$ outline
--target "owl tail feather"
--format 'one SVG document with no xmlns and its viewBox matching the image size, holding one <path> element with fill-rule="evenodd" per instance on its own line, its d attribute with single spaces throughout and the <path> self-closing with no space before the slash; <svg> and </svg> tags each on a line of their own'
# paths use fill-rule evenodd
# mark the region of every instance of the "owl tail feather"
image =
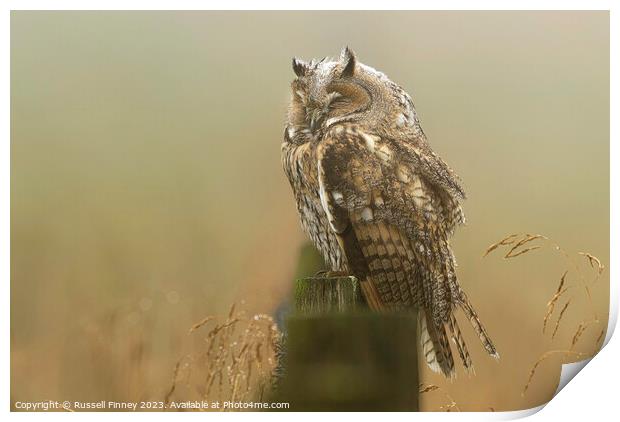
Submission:
<svg viewBox="0 0 620 422">
<path fill-rule="evenodd" d="M 418 331 L 420 334 L 420 340 L 422 352 L 429 367 L 435 372 L 441 373 L 449 379 L 454 379 L 456 375 L 453 358 L 450 347 L 445 325 L 442 324 L 441 327 L 436 328 L 431 320 L 427 321 L 426 312 L 420 309 L 418 316 Z M 374 285 L 369 278 L 361 282 L 361 288 L 369 308 L 374 311 L 384 311 L 386 310 Z M 471 363 L 468 353 L 455 320 L 449 326 L 453 340 L 457 345 L 457 349 L 466 366 L 468 366 L 465 362 Z M 462 356 L 466 356 L 470 360 L 465 360 Z"/>
<path fill-rule="evenodd" d="M 490 356 L 496 359 L 500 358 L 499 354 L 476 313 L 464 292 L 461 291 L 461 299 L 460 304 L 462 309 L 469 320 L 484 347 Z"/>
<path fill-rule="evenodd" d="M 454 314 L 451 314 L 447 324 L 451 334 L 451 338 L 456 347 L 464 367 L 467 372 L 471 374 L 475 373 L 471 358 L 468 351 L 466 344 L 462 336 L 461 332 Z"/>
<path fill-rule="evenodd" d="M 442 373 L 446 378 L 453 379 L 456 377 L 454 362 L 447 334 L 445 324 L 438 327 L 434 324 L 432 320 L 428 318 L 425 311 L 420 310 L 418 317 L 418 322 L 422 352 L 430 369 L 435 372 Z"/>
</svg>

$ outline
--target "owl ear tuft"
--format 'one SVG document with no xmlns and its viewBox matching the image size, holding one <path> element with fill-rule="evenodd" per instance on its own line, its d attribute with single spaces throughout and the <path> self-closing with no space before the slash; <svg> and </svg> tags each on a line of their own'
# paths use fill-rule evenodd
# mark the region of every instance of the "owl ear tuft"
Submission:
<svg viewBox="0 0 620 422">
<path fill-rule="evenodd" d="M 294 73 L 299 77 L 301 77 L 305 75 L 307 71 L 307 63 L 302 60 L 298 59 L 295 56 L 292 60 L 292 65 Z"/>
<path fill-rule="evenodd" d="M 343 70 L 340 77 L 350 77 L 354 75 L 357 60 L 354 52 L 347 46 L 342 50 L 341 54 L 340 59 L 343 64 Z"/>
</svg>

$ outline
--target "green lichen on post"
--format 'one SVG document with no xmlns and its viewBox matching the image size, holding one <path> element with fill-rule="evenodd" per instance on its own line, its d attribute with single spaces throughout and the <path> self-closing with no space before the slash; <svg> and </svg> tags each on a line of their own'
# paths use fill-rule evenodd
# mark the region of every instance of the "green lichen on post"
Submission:
<svg viewBox="0 0 620 422">
<path fill-rule="evenodd" d="M 298 279 L 295 283 L 295 289 L 294 296 L 296 313 L 307 315 L 331 313 L 335 312 L 340 313 L 355 310 L 364 305 L 358 280 L 352 276 L 347 277 L 313 277 Z"/>
</svg>

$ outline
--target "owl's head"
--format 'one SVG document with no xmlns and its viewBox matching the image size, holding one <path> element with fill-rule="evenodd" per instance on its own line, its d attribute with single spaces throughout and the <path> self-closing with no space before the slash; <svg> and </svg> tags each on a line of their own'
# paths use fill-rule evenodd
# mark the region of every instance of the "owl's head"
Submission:
<svg viewBox="0 0 620 422">
<path fill-rule="evenodd" d="M 292 94 L 288 119 L 289 126 L 297 132 L 315 135 L 319 134 L 329 127 L 344 122 L 362 123 L 376 131 L 389 131 L 395 128 L 403 129 L 417 125 L 417 119 L 411 99 L 399 86 L 391 81 L 382 73 L 359 62 L 352 50 L 347 47 L 342 50 L 339 60 L 332 61 L 325 58 L 308 62 L 295 58 L 293 60 L 293 68 L 296 78 L 291 84 Z"/>
</svg>

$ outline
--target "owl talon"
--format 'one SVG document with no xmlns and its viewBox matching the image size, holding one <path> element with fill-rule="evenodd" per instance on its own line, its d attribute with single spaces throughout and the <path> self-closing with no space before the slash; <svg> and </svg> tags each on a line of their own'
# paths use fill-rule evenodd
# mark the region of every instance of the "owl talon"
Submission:
<svg viewBox="0 0 620 422">
<path fill-rule="evenodd" d="M 327 278 L 346 277 L 350 275 L 347 272 L 343 271 L 341 271 L 323 270 L 319 270 L 314 276 L 316 278 Z"/>
</svg>

